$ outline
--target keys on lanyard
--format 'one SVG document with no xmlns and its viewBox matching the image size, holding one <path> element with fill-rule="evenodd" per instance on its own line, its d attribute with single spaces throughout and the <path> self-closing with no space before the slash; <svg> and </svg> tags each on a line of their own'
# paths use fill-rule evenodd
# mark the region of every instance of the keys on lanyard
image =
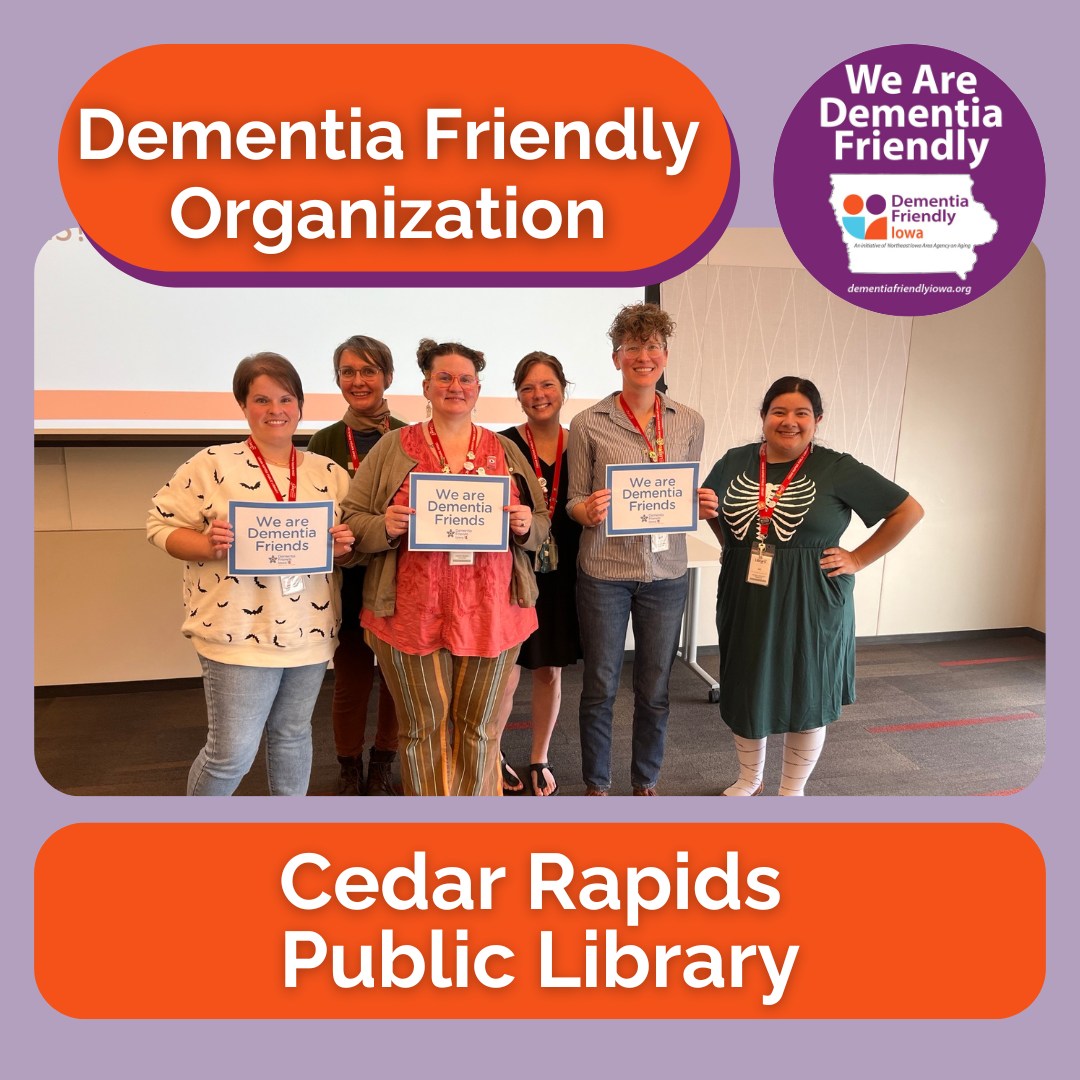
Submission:
<svg viewBox="0 0 1080 1080">
<path fill-rule="evenodd" d="M 649 460 L 653 462 L 666 462 L 666 456 L 664 440 L 663 415 L 659 395 L 654 395 L 654 426 L 656 441 L 655 448 L 649 440 L 645 431 L 620 393 L 618 397 L 620 405 L 630 422 L 642 437 L 646 444 Z"/>
<path fill-rule="evenodd" d="M 557 445 L 552 490 L 547 492 L 547 483 L 542 474 L 541 463 L 530 427 L 526 422 L 525 433 L 536 477 L 547 495 L 549 517 L 553 522 L 560 480 L 564 445 L 564 431 L 560 425 Z M 558 559 L 554 539 L 549 535 L 538 553 L 535 568 L 536 573 L 546 573 L 557 569 Z"/>
</svg>

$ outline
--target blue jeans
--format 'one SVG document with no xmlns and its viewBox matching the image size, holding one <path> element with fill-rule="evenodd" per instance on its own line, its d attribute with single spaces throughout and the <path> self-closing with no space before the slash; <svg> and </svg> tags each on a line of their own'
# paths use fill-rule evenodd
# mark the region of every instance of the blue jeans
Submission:
<svg viewBox="0 0 1080 1080">
<path fill-rule="evenodd" d="M 632 620 L 635 641 L 634 664 L 634 700 L 631 781 L 634 788 L 650 788 L 658 784 L 669 712 L 669 679 L 678 644 L 687 590 L 687 574 L 675 579 L 647 582 L 598 580 L 578 571 L 577 604 L 584 658 L 583 681 L 579 712 L 583 781 L 591 787 L 607 790 L 611 784 L 611 750 L 614 703 L 620 679 L 628 620 Z"/>
<path fill-rule="evenodd" d="M 309 783 L 312 757 L 311 717 L 326 669 L 327 663 L 287 668 L 263 668 L 215 662 L 200 656 L 209 724 L 207 741 L 189 770 L 187 794 L 197 796 L 231 795 L 252 766 L 265 728 L 267 744 L 267 770 L 271 795 L 306 795 Z"/>
</svg>

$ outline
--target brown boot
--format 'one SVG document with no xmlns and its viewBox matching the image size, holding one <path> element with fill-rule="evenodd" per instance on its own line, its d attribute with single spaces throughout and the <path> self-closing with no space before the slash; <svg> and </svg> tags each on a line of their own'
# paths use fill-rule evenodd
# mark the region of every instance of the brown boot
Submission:
<svg viewBox="0 0 1080 1080">
<path fill-rule="evenodd" d="M 392 774 L 393 764 L 396 758 L 396 752 L 374 748 L 369 753 L 367 786 L 366 793 L 370 796 L 400 796 L 402 792 L 400 787 L 394 783 Z"/>
<path fill-rule="evenodd" d="M 338 759 L 341 769 L 338 783 L 337 796 L 359 796 L 365 793 L 362 756 L 356 757 L 344 757 L 339 756 Z"/>
</svg>

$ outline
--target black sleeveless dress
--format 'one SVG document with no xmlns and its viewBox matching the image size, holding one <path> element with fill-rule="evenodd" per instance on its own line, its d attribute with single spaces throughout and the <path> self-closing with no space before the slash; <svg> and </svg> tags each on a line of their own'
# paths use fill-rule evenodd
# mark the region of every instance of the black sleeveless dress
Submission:
<svg viewBox="0 0 1080 1080">
<path fill-rule="evenodd" d="M 517 662 L 521 667 L 531 670 L 543 667 L 566 667 L 574 664 L 582 657 L 576 606 L 576 570 L 581 527 L 569 518 L 566 511 L 568 480 L 567 457 L 564 449 L 559 485 L 551 526 L 552 533 L 558 550 L 558 566 L 554 571 L 537 575 L 539 594 L 537 604 L 538 628 L 523 644 Z M 527 442 L 514 426 L 499 433 L 514 441 L 528 462 L 532 460 Z M 541 461 L 541 471 L 550 492 L 554 477 L 554 466 Z"/>
</svg>

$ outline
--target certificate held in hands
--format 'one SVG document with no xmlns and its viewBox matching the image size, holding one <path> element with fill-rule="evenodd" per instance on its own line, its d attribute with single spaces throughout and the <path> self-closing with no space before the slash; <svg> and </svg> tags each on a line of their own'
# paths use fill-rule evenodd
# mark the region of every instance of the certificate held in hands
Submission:
<svg viewBox="0 0 1080 1080">
<path fill-rule="evenodd" d="M 503 508 L 510 503 L 510 477 L 413 472 L 410 477 L 409 503 L 414 511 L 409 524 L 409 548 L 420 551 L 506 551 L 509 543 L 509 519 Z"/>
<path fill-rule="evenodd" d="M 643 464 L 616 464 L 607 466 L 606 483 L 612 493 L 606 523 L 607 536 L 692 532 L 696 530 L 698 518 L 697 490 L 699 466 L 698 462 L 678 463 L 663 462 Z"/>
</svg>

